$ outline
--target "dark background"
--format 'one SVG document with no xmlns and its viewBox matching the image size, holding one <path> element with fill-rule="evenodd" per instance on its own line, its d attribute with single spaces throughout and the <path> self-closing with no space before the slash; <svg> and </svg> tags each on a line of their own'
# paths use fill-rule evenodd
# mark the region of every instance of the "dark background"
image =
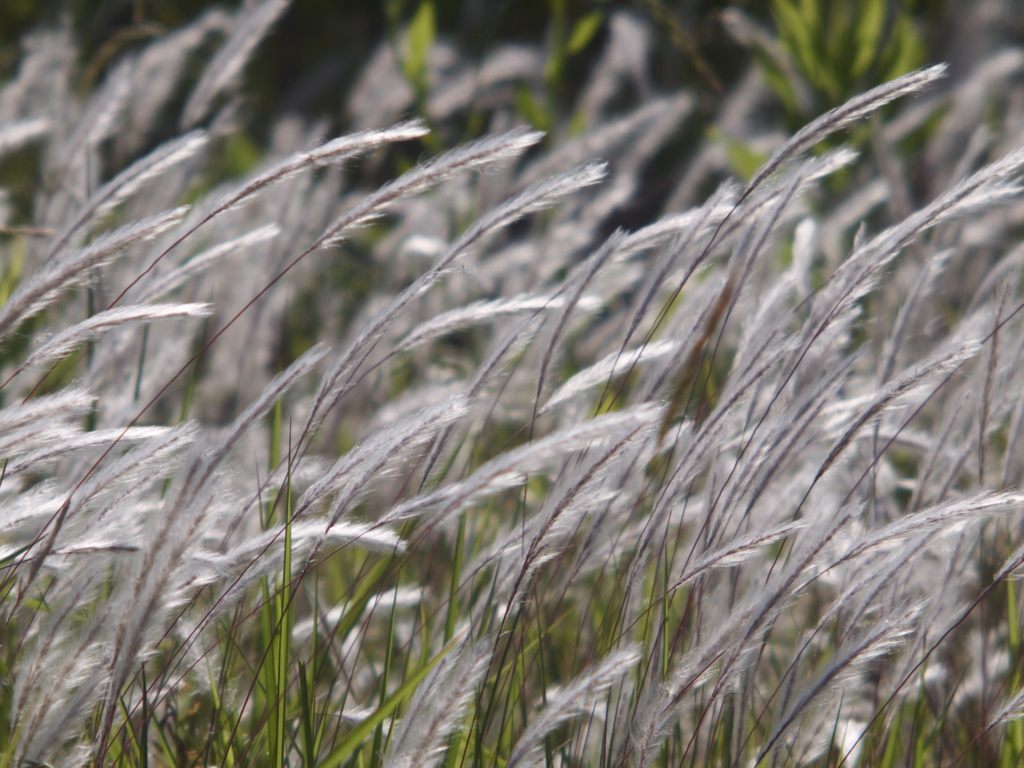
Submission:
<svg viewBox="0 0 1024 768">
<path fill-rule="evenodd" d="M 651 20 L 656 31 L 651 76 L 663 92 L 685 87 L 695 89 L 711 107 L 748 66 L 751 55 L 725 32 L 719 16 L 725 7 L 737 7 L 771 31 L 777 24 L 771 0 L 742 0 L 730 3 L 695 0 L 635 0 L 631 2 L 596 2 L 592 0 L 436 0 L 437 33 L 469 57 L 479 56 L 498 42 L 514 41 L 550 45 L 555 37 L 568 35 L 577 19 L 595 12 L 605 17 L 622 8 Z M 259 49 L 248 69 L 247 88 L 251 103 L 261 112 L 296 110 L 310 116 L 338 116 L 347 89 L 379 42 L 398 33 L 417 10 L 419 0 L 350 1 L 338 0 L 295 0 Z M 71 23 L 82 59 L 82 88 L 87 88 L 119 54 L 185 23 L 213 5 L 237 9 L 239 2 L 212 3 L 202 0 L 76 0 L 68 1 L 4 0 L 0 5 L 0 79 L 9 78 L 20 59 L 20 36 L 37 26 Z M 909 13 L 924 44 L 928 61 L 956 60 L 964 44 L 958 40 L 976 19 L 983 3 L 944 0 L 891 3 L 890 13 Z M 600 27 L 585 48 L 568 60 L 557 98 L 570 99 L 600 49 L 606 30 Z M 1018 34 L 1024 15 L 1014 28 L 1013 19 L 1000 19 L 992 25 L 1010 38 Z"/>
</svg>

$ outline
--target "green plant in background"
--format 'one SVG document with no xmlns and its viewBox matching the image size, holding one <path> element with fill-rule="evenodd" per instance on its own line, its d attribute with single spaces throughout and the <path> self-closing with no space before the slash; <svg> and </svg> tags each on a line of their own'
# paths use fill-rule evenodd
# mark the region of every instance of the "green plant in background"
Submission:
<svg viewBox="0 0 1024 768">
<path fill-rule="evenodd" d="M 758 60 L 767 79 L 782 101 L 793 120 L 803 121 L 810 117 L 808 106 L 817 113 L 836 106 L 865 89 L 897 77 L 921 66 L 926 60 L 925 48 L 913 15 L 903 0 L 771 0 L 771 13 L 781 49 L 796 68 L 788 71 L 776 60 L 762 52 Z M 813 96 L 813 104 L 801 104 L 797 85 L 791 76 L 795 70 Z"/>
<path fill-rule="evenodd" d="M 546 0 L 550 10 L 547 16 L 544 42 L 546 54 L 543 70 L 543 95 L 524 84 L 519 84 L 516 89 L 515 100 L 517 111 L 524 120 L 540 130 L 549 131 L 567 116 L 563 114 L 567 100 L 566 70 L 571 58 L 577 56 L 589 46 L 607 19 L 606 11 L 599 7 L 570 18 L 570 4 L 565 0 Z M 577 133 L 584 128 L 578 114 L 570 127 L 570 133 Z"/>
<path fill-rule="evenodd" d="M 774 37 L 741 11 L 727 8 L 721 16 L 736 38 L 751 49 L 760 72 L 781 103 L 789 126 L 794 130 L 810 119 L 846 101 L 856 94 L 922 66 L 927 59 L 924 39 L 919 30 L 920 23 L 903 0 L 772 0 L 769 7 L 775 32 Z M 724 148 L 731 170 L 741 178 L 748 178 L 767 155 L 738 137 L 726 134 L 719 126 L 709 126 L 708 138 Z M 870 138 L 870 127 L 856 126 L 850 144 L 860 147 Z"/>
<path fill-rule="evenodd" d="M 422 112 L 423 103 L 429 87 L 428 74 L 428 58 L 429 52 L 434 43 L 436 34 L 436 12 L 433 0 L 422 0 L 408 25 L 404 41 L 402 67 L 403 73 L 415 90 L 419 111 Z"/>
</svg>

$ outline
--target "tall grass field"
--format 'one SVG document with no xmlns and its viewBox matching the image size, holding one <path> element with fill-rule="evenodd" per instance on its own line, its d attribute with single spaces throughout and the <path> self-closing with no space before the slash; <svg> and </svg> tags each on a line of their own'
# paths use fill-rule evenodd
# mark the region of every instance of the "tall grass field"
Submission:
<svg viewBox="0 0 1024 768">
<path fill-rule="evenodd" d="M 929 38 L 924 21 L 943 12 L 881 0 L 775 0 L 703 15 L 724 54 L 706 50 L 682 3 L 547 3 L 533 35 L 495 34 L 475 50 L 458 30 L 459 2 L 386 2 L 380 38 L 332 95 L 333 116 L 302 108 L 302 88 L 268 107 L 260 57 L 303 42 L 283 34 L 303 9 L 284 0 L 258 0 L 157 24 L 138 1 L 128 33 L 81 53 L 81 23 L 56 17 L 19 37 L 0 94 L 0 767 L 564 768 L 1018 766 L 1024 763 L 1024 490 L 1024 50 L 984 20 L 1013 14 L 1014 2 L 956 3 L 965 31 Z M 487 17 L 486 4 L 465 2 L 466 29 Z M 690 73 L 690 84 L 671 87 L 665 63 Z"/>
</svg>

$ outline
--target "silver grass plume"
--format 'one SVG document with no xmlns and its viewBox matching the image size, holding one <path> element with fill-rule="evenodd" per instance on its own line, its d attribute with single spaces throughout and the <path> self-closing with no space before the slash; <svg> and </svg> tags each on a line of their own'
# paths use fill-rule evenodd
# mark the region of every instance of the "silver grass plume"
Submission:
<svg viewBox="0 0 1024 768">
<path fill-rule="evenodd" d="M 71 241 L 74 234 L 90 221 L 100 216 L 134 194 L 148 181 L 158 177 L 173 166 L 192 157 L 207 145 L 208 137 L 203 131 L 194 131 L 181 137 L 168 141 L 128 167 L 98 189 L 75 216 L 58 234 L 49 248 L 48 260 L 55 259 L 62 249 Z"/>
<path fill-rule="evenodd" d="M 383 761 L 386 768 L 434 768 L 444 755 L 446 742 L 467 712 L 490 665 L 492 651 L 491 642 L 483 641 L 471 647 L 464 647 L 449 651 L 418 688 L 411 701 L 406 715 L 397 727 Z"/>
<path fill-rule="evenodd" d="M 509 768 L 530 768 L 542 759 L 541 746 L 546 735 L 573 717 L 591 714 L 611 686 L 632 670 L 641 657 L 640 648 L 628 647 L 614 652 L 583 673 L 552 696 L 536 715 L 513 749 L 508 761 Z"/>
<path fill-rule="evenodd" d="M 86 281 L 88 269 L 111 262 L 118 253 L 133 245 L 153 239 L 180 222 L 188 209 L 183 206 L 171 211 L 146 218 L 101 236 L 87 247 L 53 259 L 33 275 L 21 283 L 0 310 L 0 339 L 9 334 L 18 323 L 36 314 L 57 299 L 60 291 L 71 286 Z"/>
<path fill-rule="evenodd" d="M 51 360 L 69 355 L 78 346 L 88 340 L 93 339 L 107 330 L 131 324 L 142 323 L 171 318 L 208 317 L 212 311 L 208 304 L 191 303 L 189 304 L 148 304 L 114 308 L 97 314 L 82 322 L 48 338 L 43 337 L 41 345 L 31 353 L 22 364 L 22 368 L 30 368 Z"/>
</svg>

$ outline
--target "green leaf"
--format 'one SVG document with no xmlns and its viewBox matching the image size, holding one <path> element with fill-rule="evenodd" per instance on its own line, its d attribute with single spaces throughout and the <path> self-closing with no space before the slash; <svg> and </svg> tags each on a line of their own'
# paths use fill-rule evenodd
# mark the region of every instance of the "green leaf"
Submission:
<svg viewBox="0 0 1024 768">
<path fill-rule="evenodd" d="M 427 62 L 429 51 L 433 44 L 436 34 L 436 14 L 433 0 L 422 0 L 409 26 L 406 37 L 406 49 L 407 53 L 403 66 L 404 74 L 417 90 L 425 90 L 426 84 Z"/>
<path fill-rule="evenodd" d="M 823 28 L 823 24 L 821 0 L 800 0 L 800 7 L 799 12 L 803 19 L 805 27 L 812 38 L 816 38 L 821 35 Z"/>
<path fill-rule="evenodd" d="M 4 304 L 17 286 L 20 281 L 24 264 L 24 256 L 26 249 L 24 240 L 18 239 L 9 251 L 8 261 L 0 277 L 0 307 Z"/>
<path fill-rule="evenodd" d="M 866 72 L 877 57 L 881 41 L 886 15 L 886 0 L 863 0 L 860 5 L 860 16 L 856 31 L 856 53 L 851 69 L 852 79 L 856 80 Z"/>
<path fill-rule="evenodd" d="M 591 41 L 603 22 L 603 14 L 598 11 L 594 11 L 581 17 L 574 25 L 567 46 L 568 54 L 576 54 L 583 50 Z"/>
<path fill-rule="evenodd" d="M 361 747 L 373 731 L 396 711 L 399 705 L 412 696 L 415 690 L 431 670 L 452 648 L 448 646 L 428 663 L 410 677 L 368 717 L 357 725 L 325 759 L 317 768 L 335 768 L 357 749 Z"/>
<path fill-rule="evenodd" d="M 853 59 L 856 51 L 855 31 L 853 18 L 858 10 L 848 2 L 837 2 L 831 5 L 826 47 L 821 58 L 824 65 L 822 73 L 823 88 L 832 102 L 837 104 L 845 100 L 849 92 Z"/>
<path fill-rule="evenodd" d="M 887 57 L 891 62 L 882 80 L 893 79 L 918 67 L 925 61 L 924 47 L 910 16 L 904 13 L 897 21 L 892 34 L 887 44 Z"/>
<path fill-rule="evenodd" d="M 253 170 L 262 158 L 262 153 L 255 141 L 246 132 L 237 132 L 232 134 L 225 140 L 224 149 L 224 170 L 228 176 L 234 178 L 246 176 Z"/>
<path fill-rule="evenodd" d="M 897 709 L 891 725 L 882 736 L 883 741 L 885 748 L 880 764 L 880 768 L 892 768 L 896 763 L 896 757 L 901 746 L 899 737 L 904 709 L 902 706 Z"/>
<path fill-rule="evenodd" d="M 721 142 L 724 146 L 730 167 L 742 179 L 749 180 L 757 170 L 767 159 L 767 155 L 754 150 L 746 144 L 727 135 L 719 129 L 713 129 L 711 133 L 712 139 Z"/>
<path fill-rule="evenodd" d="M 782 102 L 784 107 L 789 114 L 797 114 L 799 110 L 796 95 L 791 82 L 782 69 L 767 55 L 755 53 L 756 60 L 766 81 Z"/>
<path fill-rule="evenodd" d="M 515 92 L 515 105 L 518 112 L 525 120 L 536 128 L 546 132 L 550 127 L 550 116 L 546 109 L 539 104 L 530 89 L 522 85 L 518 85 Z"/>
<path fill-rule="evenodd" d="M 1006 583 L 1007 589 L 1007 618 L 1008 640 L 1010 652 L 1012 657 L 1016 657 L 1020 649 L 1020 634 L 1019 617 L 1017 607 L 1017 600 L 1015 595 L 1016 589 L 1013 581 L 1007 579 Z"/>
<path fill-rule="evenodd" d="M 804 16 L 799 9 L 787 0 L 775 0 L 772 4 L 772 14 L 783 46 L 804 74 L 812 78 L 822 70 L 822 63 L 815 52 L 819 42 Z"/>
</svg>

